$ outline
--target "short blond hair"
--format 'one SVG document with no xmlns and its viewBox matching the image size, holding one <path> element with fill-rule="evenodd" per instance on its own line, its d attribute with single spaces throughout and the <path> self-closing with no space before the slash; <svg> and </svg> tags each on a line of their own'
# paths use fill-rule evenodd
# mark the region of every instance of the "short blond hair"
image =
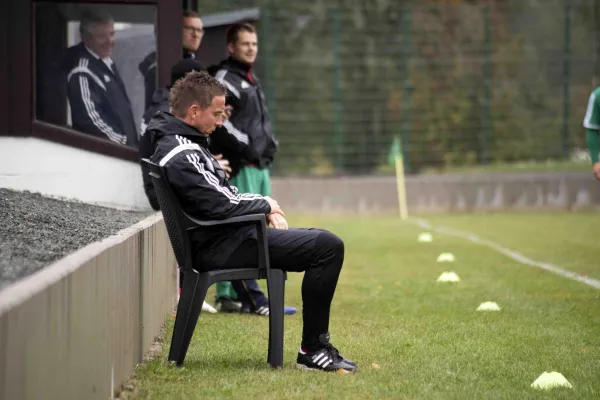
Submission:
<svg viewBox="0 0 600 400">
<path fill-rule="evenodd" d="M 204 71 L 192 71 L 185 75 L 185 77 L 177 80 L 171 89 L 169 95 L 169 102 L 173 115 L 180 117 L 185 117 L 189 108 L 195 103 L 203 110 L 209 107 L 215 97 L 220 96 L 225 96 L 227 91 L 226 87 L 214 78 Z"/>
</svg>

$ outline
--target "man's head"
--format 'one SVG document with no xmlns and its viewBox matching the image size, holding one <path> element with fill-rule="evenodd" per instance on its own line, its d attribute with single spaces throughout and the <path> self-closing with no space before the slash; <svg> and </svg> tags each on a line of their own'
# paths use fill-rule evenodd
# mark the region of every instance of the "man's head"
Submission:
<svg viewBox="0 0 600 400">
<path fill-rule="evenodd" d="M 245 64 L 251 65 L 255 61 L 258 50 L 257 36 L 256 29 L 251 24 L 245 23 L 236 23 L 227 31 L 227 44 L 230 55 L 236 60 Z"/>
<path fill-rule="evenodd" d="M 183 16 L 183 48 L 188 51 L 192 52 L 196 52 L 200 45 L 204 34 L 203 25 L 202 21 L 199 15 L 192 11 L 184 11 Z"/>
<path fill-rule="evenodd" d="M 80 23 L 80 35 L 84 44 L 101 58 L 111 57 L 114 44 L 114 36 L 115 32 L 114 27 L 114 22 L 111 16 L 106 14 L 87 13 L 89 14 L 84 15 Z"/>
<path fill-rule="evenodd" d="M 170 90 L 169 101 L 172 114 L 190 125 L 196 128 L 205 135 L 209 135 L 218 127 L 222 126 L 225 107 L 225 100 L 226 90 L 225 86 L 205 72 L 198 72 L 194 71 L 187 74 L 184 78 L 177 81 Z"/>
</svg>

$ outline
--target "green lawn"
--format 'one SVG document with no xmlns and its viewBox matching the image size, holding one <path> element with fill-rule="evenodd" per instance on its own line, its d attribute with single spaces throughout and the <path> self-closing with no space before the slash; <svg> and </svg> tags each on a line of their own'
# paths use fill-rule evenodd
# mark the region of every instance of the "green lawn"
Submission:
<svg viewBox="0 0 600 400">
<path fill-rule="evenodd" d="M 295 226 L 318 225 L 338 233 L 346 242 L 346 261 L 332 309 L 331 331 L 332 341 L 344 354 L 358 362 L 362 370 L 359 374 L 342 375 L 296 370 L 295 364 L 301 329 L 301 316 L 286 317 L 284 370 L 272 371 L 266 364 L 268 321 L 265 317 L 202 314 L 183 369 L 164 365 L 173 323 L 169 321 L 163 352 L 159 358 L 138 367 L 135 378 L 137 386 L 134 399 L 266 398 L 320 398 L 501 399 L 555 398 L 581 399 L 600 398 L 600 291 L 539 269 L 522 265 L 485 247 L 454 237 L 435 234 L 433 243 L 417 243 L 420 227 L 391 218 L 371 219 L 299 219 L 291 221 Z M 506 214 L 438 216 L 429 219 L 432 223 L 470 231 L 540 261 L 552 262 L 565 268 L 597 274 L 600 270 L 597 255 L 600 246 L 594 241 L 600 221 L 598 214 Z M 573 389 L 555 389 L 549 392 L 536 391 L 529 386 L 542 372 L 560 371 L 573 385 Z M 287 286 L 286 304 L 300 307 L 300 275 L 290 274 Z M 454 270 L 462 279 L 455 284 L 435 283 L 436 278 L 445 270 Z M 503 309 L 499 312 L 475 312 L 476 307 L 483 301 L 496 301 Z M 439 253 L 449 251 L 457 256 L 454 265 L 435 262 Z"/>
</svg>

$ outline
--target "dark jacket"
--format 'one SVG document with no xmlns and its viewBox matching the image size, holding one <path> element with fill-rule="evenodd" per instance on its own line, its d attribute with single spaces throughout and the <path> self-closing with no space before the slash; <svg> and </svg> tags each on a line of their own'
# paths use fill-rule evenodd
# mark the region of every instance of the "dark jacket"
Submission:
<svg viewBox="0 0 600 400">
<path fill-rule="evenodd" d="M 237 131 L 239 135 L 248 136 L 250 145 L 257 156 L 256 160 L 241 159 L 232 161 L 232 168 L 239 169 L 240 166 L 253 164 L 260 168 L 268 168 L 272 165 L 278 144 L 273 134 L 265 97 L 258 79 L 249 66 L 229 58 L 216 67 L 211 67 L 208 72 L 213 73 L 216 79 L 225 84 L 228 89 L 227 104 L 232 106 L 232 115 L 225 125 L 228 129 Z"/>
<path fill-rule="evenodd" d="M 68 49 L 63 64 L 63 69 L 67 75 L 68 94 L 73 128 L 85 133 L 109 139 L 117 143 L 126 144 L 137 147 L 138 137 L 129 99 L 126 92 L 125 86 L 116 69 L 114 62 L 112 70 L 101 60 L 92 55 L 82 43 Z"/>
<path fill-rule="evenodd" d="M 147 130 L 147 126 L 154 115 L 159 111 L 168 112 L 170 108 L 168 100 L 169 94 L 169 89 L 162 88 L 155 91 L 151 104 L 144 114 L 140 129 L 139 151 L 144 190 L 151 206 L 157 212 L 160 208 L 156 194 L 150 176 L 148 175 L 149 171 L 145 163 L 141 161 L 143 158 L 149 159 L 154 153 L 155 142 L 153 132 Z"/>
<path fill-rule="evenodd" d="M 170 184 L 184 211 L 195 218 L 206 220 L 216 220 L 251 214 L 270 214 L 270 205 L 262 196 L 251 194 L 238 194 L 237 189 L 229 184 L 224 172 L 217 161 L 208 150 L 208 138 L 199 131 L 168 113 L 159 112 L 149 122 L 146 134 L 152 134 L 155 139 L 155 151 L 151 158 L 152 161 L 164 167 Z M 201 259 L 208 267 L 223 263 L 240 244 L 249 239 L 256 238 L 255 230 L 251 227 L 227 226 L 208 227 L 193 236 L 195 257 Z"/>
<path fill-rule="evenodd" d="M 157 86 L 157 75 L 156 71 L 157 63 L 157 53 L 154 51 L 147 55 L 137 67 L 144 78 L 145 94 L 145 101 L 144 110 L 148 109 L 151 105 Z M 195 58 L 195 53 L 183 49 L 183 59 L 191 58 Z"/>
</svg>

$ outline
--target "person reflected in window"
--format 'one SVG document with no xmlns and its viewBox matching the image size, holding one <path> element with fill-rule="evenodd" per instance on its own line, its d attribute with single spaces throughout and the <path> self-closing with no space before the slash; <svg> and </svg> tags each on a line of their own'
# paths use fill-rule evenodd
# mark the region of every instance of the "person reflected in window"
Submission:
<svg viewBox="0 0 600 400">
<path fill-rule="evenodd" d="M 67 54 L 64 60 L 63 67 L 67 75 L 68 97 L 71 110 L 72 125 L 74 129 L 95 136 L 105 138 L 117 143 L 137 147 L 138 141 L 138 135 L 132 112 L 131 105 L 123 82 L 111 57 L 115 39 L 114 21 L 110 15 L 98 13 L 87 13 L 81 21 L 80 26 L 81 43 L 67 49 Z"/>
<path fill-rule="evenodd" d="M 182 24 L 183 28 L 182 39 L 182 46 L 183 48 L 182 59 L 193 59 L 197 56 L 195 54 L 201 43 L 204 34 L 203 23 L 200 16 L 195 12 L 187 10 L 183 12 L 183 19 Z M 145 93 L 145 105 L 144 109 L 146 110 L 150 107 L 157 87 L 156 76 L 157 59 L 155 50 L 143 59 L 144 60 L 138 65 L 139 70 L 144 77 Z"/>
</svg>

